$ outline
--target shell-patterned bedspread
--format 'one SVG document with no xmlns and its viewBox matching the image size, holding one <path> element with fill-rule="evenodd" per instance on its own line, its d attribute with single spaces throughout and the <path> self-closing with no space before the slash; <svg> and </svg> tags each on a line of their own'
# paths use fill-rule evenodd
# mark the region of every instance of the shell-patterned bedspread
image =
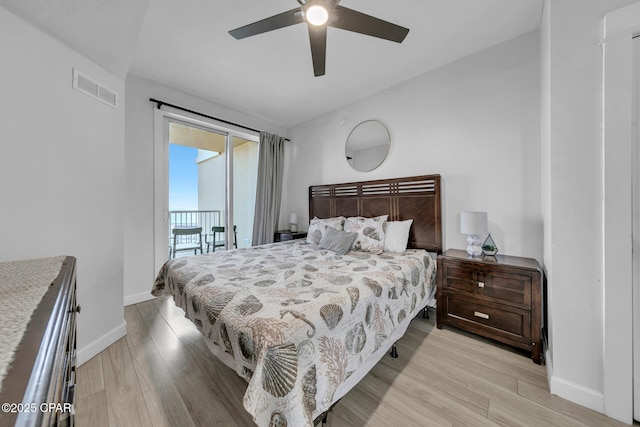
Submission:
<svg viewBox="0 0 640 427">
<path fill-rule="evenodd" d="M 435 282 L 435 263 L 425 250 L 409 250 L 402 254 L 385 253 L 378 255 L 352 251 L 342 256 L 300 240 L 168 260 L 159 273 L 152 289 L 153 296 L 169 294 L 206 338 L 222 347 L 235 360 L 236 372 L 250 382 L 242 402 L 258 426 L 308 426 L 359 381 L 404 333 L 410 321 L 426 305 L 426 298 Z"/>
</svg>

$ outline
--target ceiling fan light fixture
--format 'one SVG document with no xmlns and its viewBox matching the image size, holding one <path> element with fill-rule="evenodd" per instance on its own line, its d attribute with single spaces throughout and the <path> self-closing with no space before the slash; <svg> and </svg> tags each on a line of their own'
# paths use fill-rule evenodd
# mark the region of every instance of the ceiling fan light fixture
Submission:
<svg viewBox="0 0 640 427">
<path fill-rule="evenodd" d="M 304 10 L 304 17 L 307 22 L 312 25 L 319 26 L 324 25 L 328 21 L 329 15 L 328 11 L 324 6 L 317 4 L 313 4 Z"/>
</svg>

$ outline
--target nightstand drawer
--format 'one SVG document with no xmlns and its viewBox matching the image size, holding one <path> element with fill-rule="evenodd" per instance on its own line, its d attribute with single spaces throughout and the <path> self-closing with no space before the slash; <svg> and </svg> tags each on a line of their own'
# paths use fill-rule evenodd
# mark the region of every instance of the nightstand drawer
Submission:
<svg viewBox="0 0 640 427">
<path fill-rule="evenodd" d="M 445 295 L 445 313 L 447 323 L 487 337 L 495 338 L 500 337 L 502 341 L 527 349 L 531 346 L 531 319 L 529 311 L 497 305 L 488 304 L 481 300 L 463 298 L 453 295 Z"/>
<path fill-rule="evenodd" d="M 443 290 L 453 290 L 496 302 L 514 304 L 523 308 L 531 308 L 531 287 L 532 279 L 531 275 L 512 271 L 503 268 L 497 269 L 487 266 L 480 266 L 462 262 L 445 262 L 443 264 L 443 275 L 445 279 L 443 283 Z"/>
</svg>

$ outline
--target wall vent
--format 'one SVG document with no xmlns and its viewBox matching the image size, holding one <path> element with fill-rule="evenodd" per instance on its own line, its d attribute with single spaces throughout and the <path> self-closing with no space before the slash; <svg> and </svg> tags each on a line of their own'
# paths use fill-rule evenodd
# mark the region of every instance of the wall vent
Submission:
<svg viewBox="0 0 640 427">
<path fill-rule="evenodd" d="M 103 86 L 74 68 L 73 71 L 73 88 L 90 96 L 114 108 L 118 109 L 118 97 L 117 93 Z"/>
</svg>

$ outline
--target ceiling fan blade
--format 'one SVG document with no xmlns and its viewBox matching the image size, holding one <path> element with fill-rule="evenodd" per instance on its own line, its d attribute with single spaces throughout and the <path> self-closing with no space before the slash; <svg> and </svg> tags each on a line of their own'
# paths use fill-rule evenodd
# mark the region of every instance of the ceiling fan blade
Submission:
<svg viewBox="0 0 640 427">
<path fill-rule="evenodd" d="M 229 31 L 230 35 L 237 39 L 241 39 L 263 33 L 282 28 L 304 22 L 304 18 L 300 12 L 300 8 L 296 8 L 264 19 Z"/>
<path fill-rule="evenodd" d="M 328 25 L 337 28 L 401 43 L 409 32 L 409 29 L 371 16 L 336 4 L 333 14 L 333 18 Z"/>
<path fill-rule="evenodd" d="M 326 50 L 326 45 L 327 27 L 323 26 L 315 27 L 311 25 L 308 25 L 311 50 L 314 72 L 314 76 L 318 77 L 325 74 Z"/>
</svg>

